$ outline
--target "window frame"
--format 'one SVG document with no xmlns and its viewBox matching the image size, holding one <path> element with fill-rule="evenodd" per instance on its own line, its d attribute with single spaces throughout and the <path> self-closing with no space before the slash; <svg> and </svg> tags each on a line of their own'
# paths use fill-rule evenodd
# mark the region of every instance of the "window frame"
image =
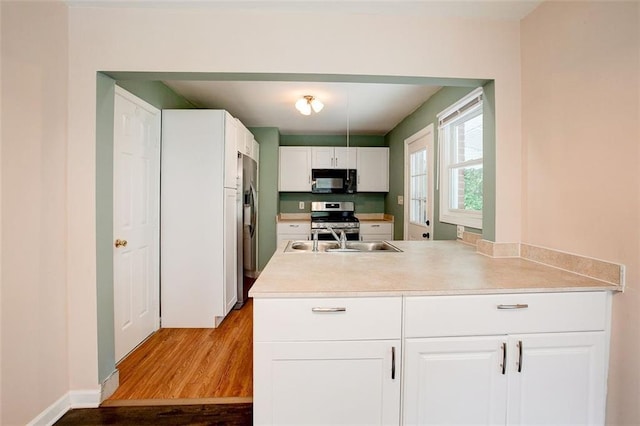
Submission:
<svg viewBox="0 0 640 426">
<path fill-rule="evenodd" d="M 452 127 L 456 124 L 479 115 L 483 116 L 483 90 L 481 86 L 438 114 L 438 152 L 439 160 L 438 179 L 440 208 L 439 215 L 439 221 L 441 222 L 481 229 L 483 216 L 482 211 L 475 211 L 451 208 L 451 179 L 450 170 L 455 169 L 480 165 L 483 169 L 484 143 L 482 157 L 478 159 L 469 160 L 457 163 L 452 163 L 451 148 L 451 140 L 448 136 Z"/>
</svg>

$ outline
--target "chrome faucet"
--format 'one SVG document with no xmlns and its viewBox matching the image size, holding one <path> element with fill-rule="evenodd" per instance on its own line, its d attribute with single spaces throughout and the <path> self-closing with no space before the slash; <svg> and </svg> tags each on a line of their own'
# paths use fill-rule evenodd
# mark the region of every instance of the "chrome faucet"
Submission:
<svg viewBox="0 0 640 426">
<path fill-rule="evenodd" d="M 317 230 L 313 230 L 313 242 L 312 251 L 314 252 L 318 252 L 318 230 L 316 229 Z"/>
<path fill-rule="evenodd" d="M 341 233 L 339 237 L 338 236 L 335 232 L 330 226 L 326 226 L 326 230 L 327 228 L 331 233 L 335 240 L 340 243 L 340 249 L 344 249 L 343 250 L 347 248 L 346 245 L 347 240 L 346 235 L 344 230 L 341 230 Z"/>
</svg>

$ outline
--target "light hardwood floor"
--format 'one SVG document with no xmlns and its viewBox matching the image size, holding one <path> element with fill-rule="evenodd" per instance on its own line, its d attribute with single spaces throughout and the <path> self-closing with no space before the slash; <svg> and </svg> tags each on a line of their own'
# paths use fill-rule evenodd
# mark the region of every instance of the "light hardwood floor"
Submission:
<svg viewBox="0 0 640 426">
<path fill-rule="evenodd" d="M 219 398 L 247 400 L 252 396 L 253 343 L 252 338 L 252 298 L 241 309 L 232 311 L 217 329 L 161 329 L 119 363 L 117 367 L 120 373 L 120 385 L 116 392 L 102 405 L 112 405 L 123 400 L 151 400 L 213 398 Z"/>
</svg>

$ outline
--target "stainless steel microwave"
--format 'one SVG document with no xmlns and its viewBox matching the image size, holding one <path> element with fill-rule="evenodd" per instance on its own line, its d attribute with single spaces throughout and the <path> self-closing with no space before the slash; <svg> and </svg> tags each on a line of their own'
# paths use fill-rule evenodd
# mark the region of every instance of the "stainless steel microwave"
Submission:
<svg viewBox="0 0 640 426">
<path fill-rule="evenodd" d="M 312 193 L 320 193 L 324 194 L 329 193 L 345 193 L 349 194 L 357 192 L 357 177 L 356 170 L 352 169 L 312 169 Z"/>
</svg>

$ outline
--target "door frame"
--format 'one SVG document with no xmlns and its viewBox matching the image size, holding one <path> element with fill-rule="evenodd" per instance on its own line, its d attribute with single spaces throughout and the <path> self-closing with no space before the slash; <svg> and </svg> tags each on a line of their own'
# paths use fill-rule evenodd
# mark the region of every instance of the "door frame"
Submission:
<svg viewBox="0 0 640 426">
<path fill-rule="evenodd" d="M 410 206 L 409 199 L 409 162 L 410 158 L 409 153 L 409 145 L 413 142 L 422 137 L 430 135 L 426 142 L 427 148 L 428 179 L 430 184 L 428 188 L 427 196 L 429 201 L 427 207 L 427 215 L 431 222 L 431 236 L 426 240 L 433 240 L 435 225 L 433 214 L 434 214 L 434 167 L 436 167 L 436 163 L 434 160 L 434 124 L 432 123 L 410 136 L 404 140 L 404 193 L 403 197 L 404 213 L 403 240 L 407 239 L 409 232 L 409 210 Z"/>
<path fill-rule="evenodd" d="M 158 225 L 155 233 L 158 243 L 157 257 L 154 256 L 154 267 L 157 272 L 157 281 L 153 287 L 154 332 L 160 328 L 161 321 L 160 312 L 160 233 L 160 212 L 161 174 L 160 165 L 162 147 L 161 143 L 162 139 L 161 125 L 162 119 L 161 114 L 161 110 L 123 88 L 115 84 L 114 97 L 114 108 L 115 106 L 115 97 L 119 95 L 126 100 L 130 101 L 154 116 L 154 123 L 158 136 L 159 155 L 157 157 L 158 183 L 158 200 L 157 209 Z M 115 195 L 115 156 L 114 154 L 112 167 L 113 173 L 112 188 Z M 113 217 L 115 223 L 116 209 L 115 197 L 112 204 L 113 211 Z M 112 266 L 113 272 L 114 286 L 115 288 L 115 252 Z M 115 224 L 113 223 L 112 234 L 112 242 L 116 235 Z M 115 309 L 117 309 L 114 297 L 114 320 L 115 318 Z M 114 136 L 112 151 L 115 147 L 115 133 Z M 143 339 L 138 345 L 147 340 Z M 115 334 L 115 322 L 113 325 Z M 115 354 L 115 343 L 114 345 L 114 356 Z M 114 113 L 114 120 L 116 119 Z"/>
</svg>

